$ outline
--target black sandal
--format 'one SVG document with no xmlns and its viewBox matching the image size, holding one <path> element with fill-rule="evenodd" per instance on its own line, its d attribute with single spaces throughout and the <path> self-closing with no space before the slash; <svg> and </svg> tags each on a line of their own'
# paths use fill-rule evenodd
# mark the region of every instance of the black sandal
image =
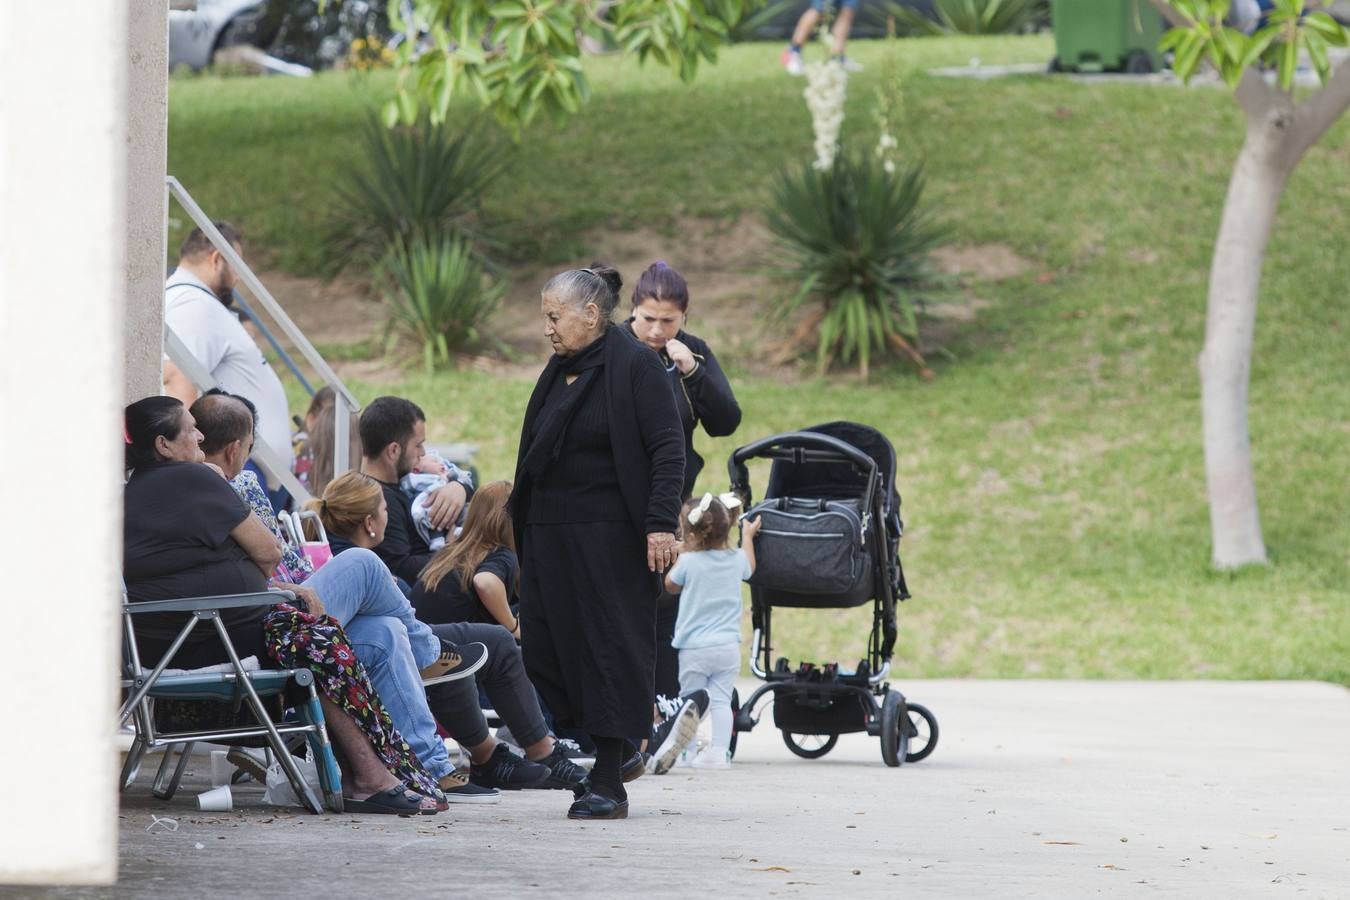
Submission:
<svg viewBox="0 0 1350 900">
<path fill-rule="evenodd" d="M 344 798 L 343 808 L 345 812 L 375 814 L 389 814 L 407 817 L 418 815 L 433 815 L 438 811 L 434 808 L 422 808 L 422 797 L 415 795 L 416 799 L 409 797 L 407 789 L 401 785 L 381 792 L 377 792 L 364 800 Z"/>
</svg>

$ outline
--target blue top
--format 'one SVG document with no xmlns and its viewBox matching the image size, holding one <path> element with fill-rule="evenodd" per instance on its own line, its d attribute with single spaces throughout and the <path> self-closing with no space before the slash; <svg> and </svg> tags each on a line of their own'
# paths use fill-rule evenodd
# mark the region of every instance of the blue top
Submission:
<svg viewBox="0 0 1350 900">
<path fill-rule="evenodd" d="M 669 573 L 670 580 L 681 587 L 679 611 L 671 646 L 680 649 L 696 649 L 741 642 L 741 582 L 751 576 L 750 560 L 738 549 L 683 552 Z"/>
</svg>

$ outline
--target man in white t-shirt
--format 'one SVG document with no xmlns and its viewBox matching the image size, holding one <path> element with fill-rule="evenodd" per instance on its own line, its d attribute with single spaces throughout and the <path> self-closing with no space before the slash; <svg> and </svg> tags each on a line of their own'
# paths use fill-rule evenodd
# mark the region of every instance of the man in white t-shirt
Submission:
<svg viewBox="0 0 1350 900">
<path fill-rule="evenodd" d="M 237 277 L 230 265 L 199 228 L 194 228 L 181 245 L 178 267 L 166 278 L 165 322 L 200 363 L 209 370 L 223 391 L 248 398 L 258 409 L 258 437 L 273 450 L 284 455 L 290 450 L 290 420 L 285 390 L 275 372 L 230 307 Z M 168 392 L 190 404 L 197 394 L 171 363 L 165 362 L 165 381 Z M 224 221 L 214 225 L 242 257 L 242 240 L 237 230 Z M 275 491 L 279 484 L 268 484 Z"/>
</svg>

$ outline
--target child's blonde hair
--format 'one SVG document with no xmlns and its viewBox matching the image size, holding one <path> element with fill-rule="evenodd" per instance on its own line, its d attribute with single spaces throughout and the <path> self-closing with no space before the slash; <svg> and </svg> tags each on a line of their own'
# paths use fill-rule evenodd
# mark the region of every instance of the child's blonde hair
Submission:
<svg viewBox="0 0 1350 900">
<path fill-rule="evenodd" d="M 733 523 L 732 514 L 719 498 L 712 496 L 707 506 L 697 518 L 697 522 L 690 522 L 690 512 L 703 506 L 703 499 L 690 499 L 684 503 L 681 514 L 681 526 L 686 551 L 691 551 L 724 549 L 728 547 L 730 530 Z"/>
</svg>

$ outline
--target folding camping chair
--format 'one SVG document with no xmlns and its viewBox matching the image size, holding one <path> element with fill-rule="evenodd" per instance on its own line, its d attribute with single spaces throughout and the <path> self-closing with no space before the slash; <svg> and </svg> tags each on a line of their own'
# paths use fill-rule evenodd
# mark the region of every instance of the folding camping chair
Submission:
<svg viewBox="0 0 1350 900">
<path fill-rule="evenodd" d="M 219 616 L 222 610 L 275 605 L 278 601 L 295 598 L 287 593 L 272 592 L 128 603 L 124 586 L 122 611 L 124 624 L 122 688 L 129 693 L 121 708 L 119 726 L 134 718 L 135 736 L 122 771 L 118 788 L 124 792 L 134 780 L 146 750 L 166 748 L 152 787 L 155 796 L 167 800 L 175 795 L 195 742 L 231 743 L 263 737 L 304 806 L 318 815 L 325 805 L 335 813 L 343 810 L 340 775 L 329 740 L 312 673 L 307 669 L 281 670 L 245 669 Z M 227 705 L 236 713 L 247 707 L 255 721 L 181 731 L 158 731 L 153 706 L 155 699 L 198 701 Z M 155 612 L 178 612 L 191 614 L 159 663 L 149 671 L 140 665 L 133 620 L 136 615 Z M 206 620 L 213 624 L 230 663 L 210 670 L 169 671 L 170 663 L 196 625 Z M 298 768 L 282 736 L 303 735 L 309 744 L 325 797 L 322 805 Z M 274 722 L 262 699 L 281 697 L 297 711 L 297 722 Z"/>
</svg>

